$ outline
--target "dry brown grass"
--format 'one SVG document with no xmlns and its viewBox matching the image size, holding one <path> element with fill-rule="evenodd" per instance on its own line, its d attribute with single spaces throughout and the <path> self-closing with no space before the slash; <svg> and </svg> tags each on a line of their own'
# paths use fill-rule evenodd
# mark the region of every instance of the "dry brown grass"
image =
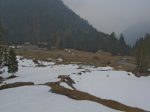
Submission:
<svg viewBox="0 0 150 112">
<path fill-rule="evenodd" d="M 95 96 L 89 94 L 85 92 L 79 91 L 75 88 L 74 89 L 73 85 L 75 82 L 68 76 L 64 76 L 62 75 L 58 77 L 60 80 L 61 81 L 53 82 L 45 83 L 44 85 L 50 86 L 52 89 L 50 90 L 54 93 L 64 95 L 70 98 L 77 100 L 87 100 L 95 102 L 111 108 L 114 109 L 123 111 L 128 112 L 144 112 L 146 111 L 135 107 L 131 107 L 123 104 L 119 102 L 111 100 L 99 98 Z M 60 84 L 61 82 L 65 82 L 67 84 L 71 87 L 73 88 L 73 90 L 65 88 L 66 87 L 60 86 Z"/>
<path fill-rule="evenodd" d="M 13 83 L 7 84 L 0 86 L 0 90 L 6 89 L 19 87 L 24 86 L 30 86 L 35 84 L 32 82 L 17 82 Z"/>
<path fill-rule="evenodd" d="M 50 58 L 54 59 L 61 58 L 64 60 L 63 63 L 69 63 L 73 62 L 76 63 L 81 62 L 83 64 L 88 65 L 103 66 L 107 66 L 109 61 L 109 65 L 117 69 L 120 69 L 129 71 L 133 71 L 135 68 L 135 59 L 133 57 L 127 56 L 113 56 L 109 53 L 105 52 L 98 53 L 94 53 L 82 51 L 75 50 L 71 50 L 70 49 L 71 53 L 66 52 L 65 50 L 61 50 L 55 49 L 56 50 L 46 51 L 41 51 L 43 50 L 37 51 L 26 51 L 16 50 L 17 54 L 20 55 L 24 56 L 25 58 L 38 59 L 42 60 L 46 60 Z M 122 65 L 118 64 L 118 62 L 125 58 L 128 63 L 131 63 L 128 65 Z M 131 64 L 133 65 L 130 65 Z M 121 69 L 120 67 L 121 66 Z"/>
<path fill-rule="evenodd" d="M 128 106 L 116 101 L 111 100 L 103 99 L 97 97 L 81 91 L 75 90 L 71 90 L 63 87 L 59 85 L 57 85 L 53 84 L 55 85 L 51 85 L 49 86 L 53 89 L 51 91 L 58 94 L 64 95 L 70 98 L 77 100 L 87 100 L 91 101 L 96 102 L 103 105 L 111 108 L 114 109 L 127 112 L 144 112 L 146 111 L 138 108 Z"/>
</svg>

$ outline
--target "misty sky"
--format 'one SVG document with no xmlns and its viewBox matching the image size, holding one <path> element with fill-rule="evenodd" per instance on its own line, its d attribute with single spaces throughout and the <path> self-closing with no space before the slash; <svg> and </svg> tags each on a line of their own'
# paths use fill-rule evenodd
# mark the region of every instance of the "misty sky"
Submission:
<svg viewBox="0 0 150 112">
<path fill-rule="evenodd" d="M 63 0 L 65 4 L 69 6 L 69 7 L 83 18 L 89 21 L 90 25 L 91 24 L 100 31 L 105 31 L 103 32 L 109 33 L 113 32 L 120 33 L 127 29 L 129 27 L 135 24 L 137 24 L 143 22 L 150 22 L 150 0 Z"/>
</svg>

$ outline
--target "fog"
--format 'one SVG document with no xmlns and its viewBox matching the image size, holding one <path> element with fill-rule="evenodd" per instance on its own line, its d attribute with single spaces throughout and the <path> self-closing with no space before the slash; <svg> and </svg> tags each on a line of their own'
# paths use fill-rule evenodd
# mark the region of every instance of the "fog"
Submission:
<svg viewBox="0 0 150 112">
<path fill-rule="evenodd" d="M 89 21 L 90 25 L 91 24 L 100 31 L 102 31 L 108 33 L 115 32 L 118 34 L 123 32 L 128 28 L 133 25 L 145 22 L 146 23 L 150 23 L 150 0 L 63 0 L 65 4 L 69 6 L 69 8 L 70 8 L 83 18 Z"/>
</svg>

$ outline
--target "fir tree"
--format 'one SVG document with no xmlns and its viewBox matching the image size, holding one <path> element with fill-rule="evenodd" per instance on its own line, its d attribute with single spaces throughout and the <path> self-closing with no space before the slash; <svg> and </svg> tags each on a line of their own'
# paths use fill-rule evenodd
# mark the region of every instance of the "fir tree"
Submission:
<svg viewBox="0 0 150 112">
<path fill-rule="evenodd" d="M 7 64 L 8 68 L 8 73 L 12 73 L 14 76 L 14 73 L 18 71 L 18 62 L 16 58 L 16 55 L 13 49 L 11 48 L 10 47 L 8 54 L 8 60 Z"/>
<path fill-rule="evenodd" d="M 121 34 L 119 40 L 119 41 L 122 45 L 126 46 L 126 45 L 123 34 Z"/>
<path fill-rule="evenodd" d="M 123 34 L 121 34 L 119 40 L 119 48 L 118 48 L 120 55 L 124 55 L 129 54 L 129 51 L 130 47 L 126 44 Z"/>
<path fill-rule="evenodd" d="M 3 49 L 0 45 L 0 69 L 3 65 Z"/>
<path fill-rule="evenodd" d="M 0 46 L 2 43 L 2 38 L 4 31 L 4 29 L 2 27 L 1 20 L 0 22 Z"/>
<path fill-rule="evenodd" d="M 114 55 L 118 54 L 118 41 L 115 33 L 113 31 L 110 35 L 110 41 L 108 46 L 110 50 L 110 53 L 111 51 Z"/>
<path fill-rule="evenodd" d="M 3 65 L 3 53 L 2 40 L 3 29 L 0 21 L 0 69 Z"/>
</svg>

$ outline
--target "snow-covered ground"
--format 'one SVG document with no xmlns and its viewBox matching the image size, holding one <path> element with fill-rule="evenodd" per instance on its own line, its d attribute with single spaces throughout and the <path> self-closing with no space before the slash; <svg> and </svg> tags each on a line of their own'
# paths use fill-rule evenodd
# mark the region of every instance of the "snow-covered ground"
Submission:
<svg viewBox="0 0 150 112">
<path fill-rule="evenodd" d="M 76 65 L 71 64 L 69 65 L 55 65 L 55 63 L 53 62 L 42 62 L 41 60 L 41 63 L 46 67 L 38 67 L 32 60 L 22 59 L 24 60 L 19 60 L 21 58 L 18 58 L 19 64 L 17 65 L 19 65 L 19 69 L 17 73 L 15 75 L 20 77 L 18 77 L 14 79 L 7 80 L 6 83 L 21 82 L 34 82 L 36 84 L 41 84 L 47 82 L 54 82 L 60 79 L 56 78 L 60 75 L 68 75 L 73 73 L 77 73 L 79 70 L 79 72 L 82 71 L 77 69 L 78 66 Z M 5 76 L 5 78 L 11 75 L 12 74 L 9 74 L 5 72 L 3 75 L 4 78 Z M 7 71 L 6 69 L 5 71 Z"/>
<path fill-rule="evenodd" d="M 60 75 L 69 75 L 75 82 L 74 87 L 79 90 L 89 93 L 98 97 L 118 101 L 129 106 L 132 106 L 144 109 L 150 111 L 150 77 L 143 77 L 137 78 L 131 73 L 123 71 L 116 71 L 112 69 L 114 68 L 108 67 L 98 67 L 98 68 L 91 66 L 80 66 L 75 64 L 61 65 L 57 65 L 52 62 L 47 62 L 39 61 L 39 63 L 46 66 L 41 67 L 41 66 L 38 67 L 32 60 L 22 59 L 21 61 L 18 56 L 19 64 L 19 70 L 15 75 L 20 76 L 13 79 L 7 80 L 3 83 L 24 82 L 33 82 L 36 84 L 41 84 L 47 82 L 55 82 L 59 80 L 57 77 Z M 85 101 L 78 101 L 72 100 L 64 96 L 55 94 L 48 92 L 50 88 L 45 86 L 31 86 L 29 87 L 22 87 L 10 89 L 2 90 L 0 92 L 0 111 L 5 112 L 19 112 L 24 110 L 26 112 L 42 112 L 40 111 L 47 112 L 51 111 L 54 112 L 111 112 L 115 111 L 99 104 L 93 102 Z M 61 85 L 67 88 L 71 89 L 66 83 L 61 83 Z M 7 77 L 11 74 L 5 73 L 0 76 Z"/>
<path fill-rule="evenodd" d="M 12 88 L 14 89 L 1 90 L 0 93 L 0 112 L 116 112 L 115 110 L 111 109 L 96 103 L 88 101 L 79 101 L 73 100 L 61 95 L 54 94 L 50 92 L 47 92 L 51 89 L 49 87 L 45 86 L 28 86 L 30 87 L 24 86 L 26 87 Z"/>
<path fill-rule="evenodd" d="M 77 83 L 73 86 L 78 89 L 82 91 L 87 92 L 91 94 L 102 98 L 109 99 L 110 99 L 121 102 L 121 103 L 135 107 L 144 108 L 142 109 L 150 110 L 150 77 L 144 77 L 138 78 L 136 77 L 132 74 L 128 75 L 128 73 L 124 71 L 115 71 L 112 70 L 108 71 L 94 71 L 90 73 L 84 73 L 80 76 L 76 75 L 72 75 L 71 78 Z"/>
</svg>

